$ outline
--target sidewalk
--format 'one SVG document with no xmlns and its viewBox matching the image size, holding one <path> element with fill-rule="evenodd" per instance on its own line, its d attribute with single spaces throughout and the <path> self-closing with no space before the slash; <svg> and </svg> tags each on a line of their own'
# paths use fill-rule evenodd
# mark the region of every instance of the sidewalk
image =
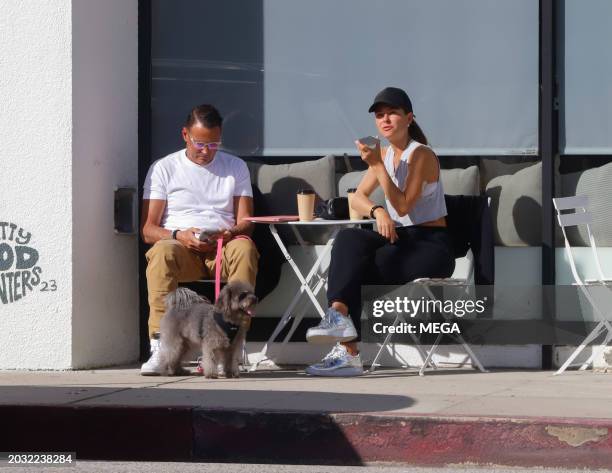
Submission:
<svg viewBox="0 0 612 473">
<path fill-rule="evenodd" d="M 239 380 L 207 380 L 201 377 L 141 377 L 137 367 L 73 372 L 44 372 L 0 371 L 0 451 L 76 451 L 79 458 L 130 460 L 186 460 L 356 464 L 384 461 L 431 465 L 466 463 L 530 466 L 612 468 L 612 374 L 572 371 L 553 378 L 552 372 L 530 371 L 502 371 L 487 373 L 455 369 L 443 370 L 420 377 L 413 371 L 380 369 L 373 374 L 353 379 L 311 378 L 299 370 L 247 372 Z"/>
</svg>

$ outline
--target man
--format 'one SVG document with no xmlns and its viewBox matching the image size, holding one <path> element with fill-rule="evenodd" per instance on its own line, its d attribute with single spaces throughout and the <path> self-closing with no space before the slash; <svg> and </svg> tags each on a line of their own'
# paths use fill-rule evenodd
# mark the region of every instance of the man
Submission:
<svg viewBox="0 0 612 473">
<path fill-rule="evenodd" d="M 145 254 L 148 262 L 146 273 L 150 311 L 148 323 L 152 357 L 141 367 L 141 375 L 158 375 L 160 371 L 159 350 L 159 324 L 165 312 L 165 296 L 176 288 L 179 283 L 215 277 L 216 240 L 221 236 L 223 243 L 221 277 L 228 281 L 239 280 L 250 283 L 254 288 L 259 255 L 255 246 L 249 238 L 253 224 L 243 219 L 253 215 L 253 197 L 248 168 L 242 160 L 221 150 L 222 119 L 218 111 L 211 105 L 198 105 L 189 114 L 181 133 L 187 147 L 154 162 L 150 168 L 144 184 L 143 205 L 141 230 L 143 241 L 154 246 Z M 212 234 L 209 242 L 200 241 L 197 236 L 202 231 Z"/>
</svg>

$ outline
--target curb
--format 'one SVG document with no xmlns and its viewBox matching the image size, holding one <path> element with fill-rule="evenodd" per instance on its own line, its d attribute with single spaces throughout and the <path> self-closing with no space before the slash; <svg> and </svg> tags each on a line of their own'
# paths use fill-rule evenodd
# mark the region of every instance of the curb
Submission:
<svg viewBox="0 0 612 473">
<path fill-rule="evenodd" d="M 612 420 L 545 418 L 444 417 L 359 414 L 340 414 L 268 411 L 235 411 L 179 407 L 0 406 L 0 443 L 4 451 L 75 451 L 78 459 L 107 460 L 251 462 L 266 463 L 362 465 L 372 462 L 387 462 L 434 466 L 464 463 L 533 467 L 594 468 L 612 468 Z"/>
</svg>

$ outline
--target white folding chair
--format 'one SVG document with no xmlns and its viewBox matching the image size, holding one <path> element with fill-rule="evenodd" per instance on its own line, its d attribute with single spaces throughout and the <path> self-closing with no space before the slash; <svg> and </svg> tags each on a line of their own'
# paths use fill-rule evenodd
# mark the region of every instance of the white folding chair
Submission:
<svg viewBox="0 0 612 473">
<path fill-rule="evenodd" d="M 412 290 L 419 288 L 423 289 L 428 297 L 432 300 L 438 300 L 431 289 L 433 287 L 461 287 L 465 288 L 465 293 L 469 295 L 469 286 L 473 284 L 474 266 L 473 258 L 469 250 L 467 257 L 469 264 L 468 275 L 464 278 L 420 278 L 415 280 L 410 283 Z M 432 346 L 426 354 L 418 343 L 415 335 L 411 335 L 416 343 L 416 347 L 423 361 L 419 371 L 419 376 L 423 376 L 427 367 L 429 366 L 434 369 L 438 368 L 433 361 L 433 355 L 437 350 L 444 334 L 440 333 Z M 461 344 L 471 360 L 473 366 L 475 366 L 482 372 L 487 372 L 464 338 L 459 334 L 447 334 Z M 385 348 L 391 353 L 389 345 L 393 333 L 389 333 L 381 345 L 372 363 L 370 372 L 373 372 L 378 365 L 378 359 Z M 398 313 L 394 321 L 393 326 L 406 321 L 402 313 Z"/>
<path fill-rule="evenodd" d="M 608 317 L 596 301 L 593 292 L 594 288 L 605 288 L 612 290 L 609 285 L 612 280 L 604 276 L 599 259 L 595 241 L 591 230 L 592 216 L 589 210 L 589 201 L 587 196 L 572 196 L 574 197 L 553 198 L 553 203 L 557 213 L 557 218 L 565 239 L 565 248 L 574 280 L 573 286 L 577 286 L 590 304 L 598 321 L 598 323 L 555 374 L 556 375 L 563 373 L 570 366 L 574 366 L 572 363 L 579 354 L 583 351 L 586 346 L 594 341 L 600 336 L 605 334 L 602 345 L 596 350 L 592 354 L 584 363 L 580 364 L 580 370 L 583 370 L 592 363 L 612 340 L 612 326 L 610 322 L 612 314 L 608 313 Z M 577 270 L 573 255 L 572 248 L 567 236 L 566 227 L 585 225 L 586 227 L 593 258 L 598 275 L 597 279 L 582 279 Z M 572 209 L 574 213 L 561 213 Z"/>
</svg>

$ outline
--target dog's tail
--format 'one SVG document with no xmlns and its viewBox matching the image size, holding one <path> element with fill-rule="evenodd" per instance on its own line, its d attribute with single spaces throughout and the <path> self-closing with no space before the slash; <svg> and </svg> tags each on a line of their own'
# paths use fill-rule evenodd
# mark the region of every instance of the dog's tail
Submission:
<svg viewBox="0 0 612 473">
<path fill-rule="evenodd" d="M 194 291 L 184 287 L 180 287 L 166 295 L 166 307 L 168 310 L 172 309 L 185 310 L 195 304 L 204 302 L 209 303 L 208 299 L 201 296 Z"/>
</svg>

